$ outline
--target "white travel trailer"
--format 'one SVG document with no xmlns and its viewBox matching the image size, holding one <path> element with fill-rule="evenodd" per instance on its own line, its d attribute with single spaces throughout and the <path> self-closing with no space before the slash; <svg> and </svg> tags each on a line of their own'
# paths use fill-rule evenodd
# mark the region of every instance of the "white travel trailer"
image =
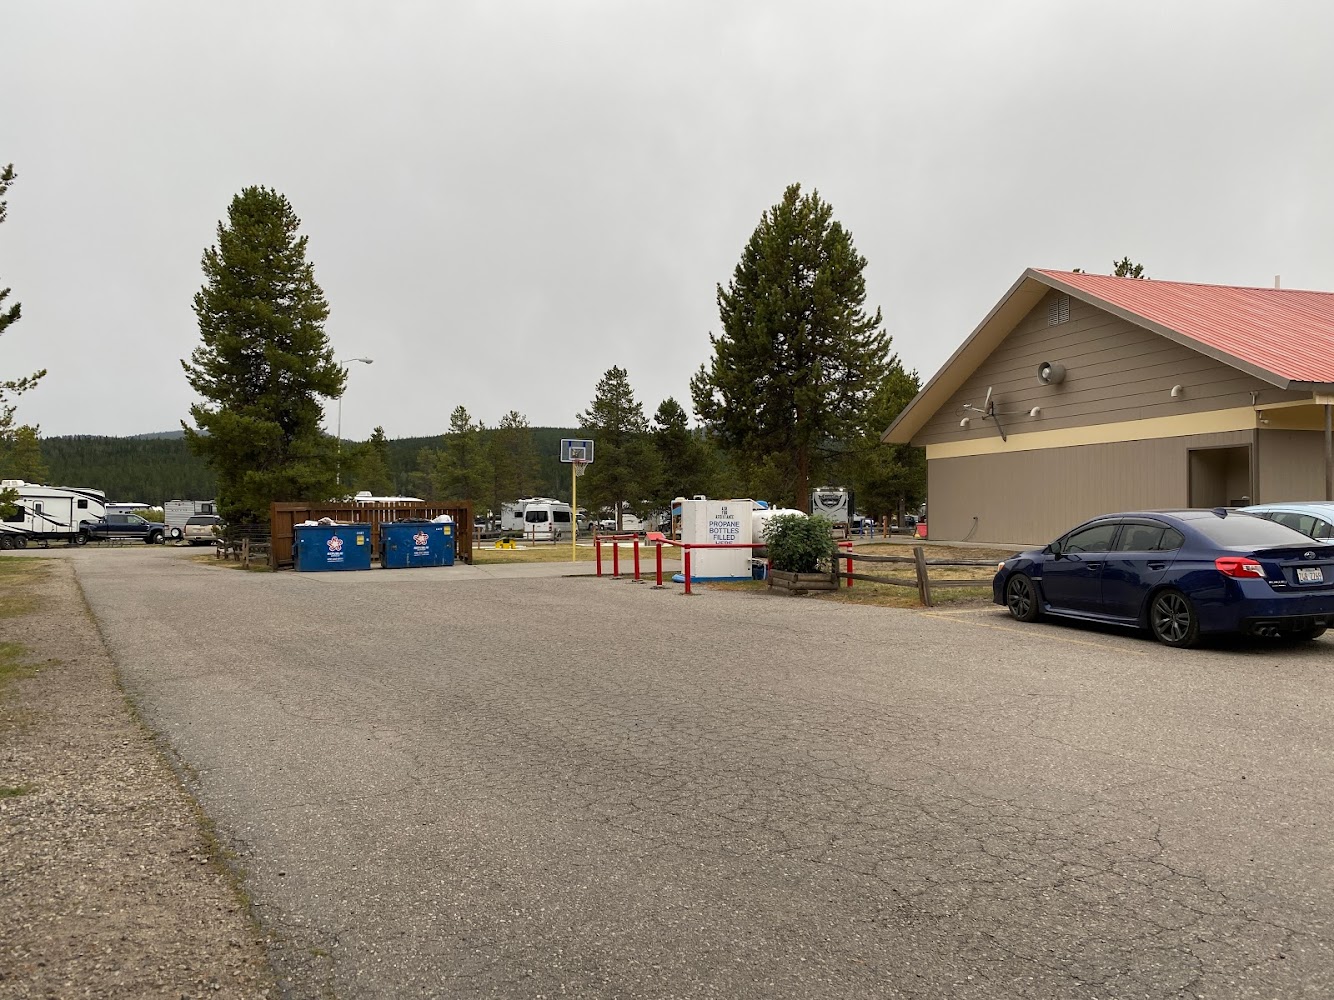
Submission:
<svg viewBox="0 0 1334 1000">
<path fill-rule="evenodd" d="M 516 502 L 502 504 L 499 528 L 502 533 L 511 534 L 519 534 L 530 533 L 528 524 L 525 519 L 526 511 L 529 505 L 561 504 L 556 499 L 544 497 L 519 498 Z M 569 505 L 564 505 L 567 510 Z"/>
<path fill-rule="evenodd" d="M 86 488 L 45 486 L 16 480 L 0 481 L 0 489 L 14 489 L 18 494 L 14 511 L 3 520 L 6 525 L 23 531 L 29 538 L 45 541 L 64 540 L 72 544 L 85 544 L 89 540 L 88 525 L 98 522 L 105 516 L 106 500 L 104 491 Z"/>
<path fill-rule="evenodd" d="M 198 500 L 177 500 L 166 501 L 163 506 L 164 514 L 164 521 L 168 535 L 173 539 L 180 539 L 185 525 L 190 517 L 199 514 L 217 515 L 217 500 L 202 501 Z"/>
<path fill-rule="evenodd" d="M 852 524 L 855 517 L 855 506 L 853 492 L 845 487 L 823 486 L 813 490 L 811 494 L 811 513 L 821 515 L 833 523 L 835 527 L 843 528 Z"/>
</svg>

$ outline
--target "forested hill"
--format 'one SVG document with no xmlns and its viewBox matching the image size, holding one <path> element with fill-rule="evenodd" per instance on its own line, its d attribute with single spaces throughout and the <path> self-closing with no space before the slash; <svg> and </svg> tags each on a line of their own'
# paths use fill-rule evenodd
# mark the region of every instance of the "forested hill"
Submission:
<svg viewBox="0 0 1334 1000">
<path fill-rule="evenodd" d="M 168 499 L 214 499 L 217 481 L 203 460 L 191 454 L 182 436 L 141 435 L 133 437 L 79 436 L 42 438 L 40 446 L 42 458 L 49 469 L 48 483 L 104 489 L 109 499 L 159 504 Z M 559 462 L 559 439 L 579 436 L 576 429 L 533 427 L 534 444 L 539 458 L 539 494 L 559 495 L 562 487 L 568 495 L 570 470 Z M 417 469 L 418 457 L 423 449 L 440 449 L 443 444 L 443 434 L 389 440 L 390 469 L 398 492 L 408 492 L 411 473 Z"/>
<path fill-rule="evenodd" d="M 203 460 L 191 454 L 183 437 L 146 437 L 66 436 L 41 439 L 41 456 L 49 470 L 48 481 L 52 484 L 82 486 L 104 490 L 109 500 L 159 504 L 168 499 L 212 499 L 216 491 L 216 479 Z"/>
</svg>

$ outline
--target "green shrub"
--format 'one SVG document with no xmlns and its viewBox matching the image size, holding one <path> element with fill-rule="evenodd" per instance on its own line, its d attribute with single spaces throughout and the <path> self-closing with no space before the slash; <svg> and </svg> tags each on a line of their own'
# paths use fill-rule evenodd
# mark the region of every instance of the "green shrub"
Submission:
<svg viewBox="0 0 1334 1000">
<path fill-rule="evenodd" d="M 808 516 L 794 515 L 776 515 L 766 522 L 765 537 L 768 553 L 775 570 L 798 573 L 831 572 L 837 544 L 831 534 L 832 522 L 821 516 Z"/>
</svg>

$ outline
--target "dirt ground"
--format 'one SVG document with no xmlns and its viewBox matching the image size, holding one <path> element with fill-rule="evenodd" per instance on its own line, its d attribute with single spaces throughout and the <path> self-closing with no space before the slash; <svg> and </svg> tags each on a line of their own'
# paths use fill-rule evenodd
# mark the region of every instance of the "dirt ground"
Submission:
<svg viewBox="0 0 1334 1000">
<path fill-rule="evenodd" d="M 277 996 L 262 939 L 203 816 L 169 764 L 167 755 L 135 717 L 117 684 L 114 668 L 67 561 L 0 558 L 0 997 L 257 998 Z"/>
</svg>

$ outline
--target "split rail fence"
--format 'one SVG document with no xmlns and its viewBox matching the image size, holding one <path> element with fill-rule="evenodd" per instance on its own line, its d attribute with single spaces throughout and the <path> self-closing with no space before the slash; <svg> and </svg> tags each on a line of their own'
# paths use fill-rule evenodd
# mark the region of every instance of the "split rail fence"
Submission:
<svg viewBox="0 0 1334 1000">
<path fill-rule="evenodd" d="M 924 546 L 913 546 L 911 557 L 864 554 L 849 550 L 840 551 L 835 561 L 833 576 L 836 585 L 844 579 L 850 588 L 854 580 L 916 589 L 922 604 L 927 607 L 934 607 L 933 588 L 991 587 L 990 579 L 932 578 L 932 568 L 996 567 L 996 560 L 927 559 Z M 854 562 L 910 567 L 912 575 L 877 575 L 855 572 L 853 567 Z"/>
</svg>

